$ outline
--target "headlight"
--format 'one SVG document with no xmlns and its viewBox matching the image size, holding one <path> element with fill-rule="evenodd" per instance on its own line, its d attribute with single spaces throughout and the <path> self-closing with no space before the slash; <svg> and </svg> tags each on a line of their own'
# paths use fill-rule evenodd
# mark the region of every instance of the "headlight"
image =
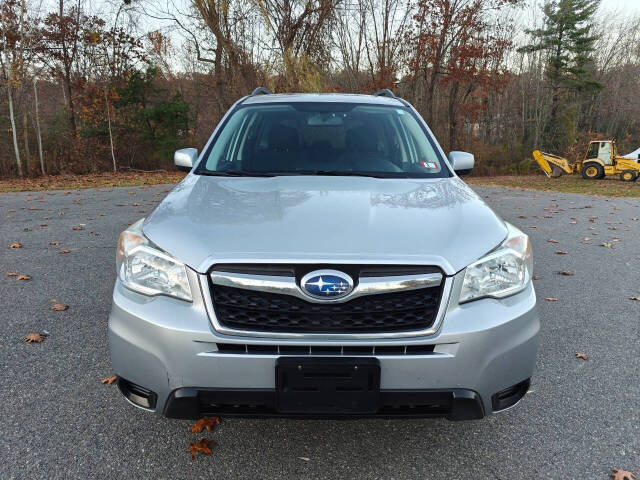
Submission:
<svg viewBox="0 0 640 480">
<path fill-rule="evenodd" d="M 502 298 L 520 292 L 526 287 L 532 276 L 533 262 L 531 247 L 528 236 L 511 225 L 507 224 L 509 231 L 507 239 L 496 249 L 486 256 L 467 267 L 459 301 L 461 303 L 485 297 Z"/>
<path fill-rule="evenodd" d="M 158 248 L 149 241 L 142 233 L 143 218 L 125 230 L 120 236 L 116 255 L 117 271 L 120 279 L 127 288 L 146 295 L 166 295 L 185 300 L 191 301 L 192 297 L 187 277 L 185 265 Z"/>
</svg>

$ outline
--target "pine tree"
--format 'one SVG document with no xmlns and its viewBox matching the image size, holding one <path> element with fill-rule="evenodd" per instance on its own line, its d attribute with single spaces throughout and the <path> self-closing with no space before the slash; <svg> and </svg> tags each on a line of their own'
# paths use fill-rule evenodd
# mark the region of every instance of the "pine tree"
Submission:
<svg viewBox="0 0 640 480">
<path fill-rule="evenodd" d="M 601 0 L 550 0 L 544 5 L 545 26 L 541 29 L 527 31 L 535 41 L 531 44 L 524 47 L 520 51 L 531 52 L 543 51 L 546 55 L 546 69 L 545 74 L 550 87 L 552 96 L 550 117 L 547 129 L 548 138 L 546 143 L 553 148 L 564 149 L 573 141 L 571 129 L 575 127 L 579 108 L 578 101 L 581 96 L 592 94 L 604 88 L 593 76 L 592 68 L 596 37 L 590 34 L 593 30 L 593 19 Z"/>
</svg>

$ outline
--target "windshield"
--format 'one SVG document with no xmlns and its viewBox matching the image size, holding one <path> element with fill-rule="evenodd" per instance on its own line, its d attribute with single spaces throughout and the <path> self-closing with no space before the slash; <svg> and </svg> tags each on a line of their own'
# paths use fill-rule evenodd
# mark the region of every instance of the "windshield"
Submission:
<svg viewBox="0 0 640 480">
<path fill-rule="evenodd" d="M 195 172 L 199 174 L 241 176 L 300 175 L 362 175 L 379 177 L 420 178 L 449 177 L 450 174 L 432 140 L 410 108 L 350 103 L 290 103 L 240 106 L 229 118 L 208 149 Z"/>
</svg>

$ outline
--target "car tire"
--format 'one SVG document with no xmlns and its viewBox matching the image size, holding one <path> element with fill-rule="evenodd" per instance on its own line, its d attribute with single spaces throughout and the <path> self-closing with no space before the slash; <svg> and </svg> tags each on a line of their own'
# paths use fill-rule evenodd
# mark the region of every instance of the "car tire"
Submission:
<svg viewBox="0 0 640 480">
<path fill-rule="evenodd" d="M 584 165 L 581 172 L 584 179 L 591 180 L 601 179 L 605 176 L 603 167 L 596 163 L 589 163 Z"/>
<path fill-rule="evenodd" d="M 624 170 L 620 175 L 621 180 L 627 182 L 632 182 L 636 180 L 638 176 L 636 172 L 632 170 Z"/>
</svg>

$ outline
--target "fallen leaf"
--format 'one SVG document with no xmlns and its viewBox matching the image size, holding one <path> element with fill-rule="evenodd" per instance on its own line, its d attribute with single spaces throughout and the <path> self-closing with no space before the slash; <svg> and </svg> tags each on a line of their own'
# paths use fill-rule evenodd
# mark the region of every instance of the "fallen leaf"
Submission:
<svg viewBox="0 0 640 480">
<path fill-rule="evenodd" d="M 537 226 L 529 226 L 529 228 L 536 229 L 537 229 Z"/>
<path fill-rule="evenodd" d="M 537 281 L 538 279 L 539 281 L 541 277 L 537 275 L 533 276 L 532 280 Z"/>
<path fill-rule="evenodd" d="M 589 357 L 587 354 L 579 352 L 576 352 L 575 355 L 575 357 L 586 361 L 587 359 L 588 361 Z"/>
<path fill-rule="evenodd" d="M 60 242 L 58 241 L 52 241 L 54 242 L 49 242 L 49 245 L 54 246 L 59 246 L 60 244 Z"/>
<path fill-rule="evenodd" d="M 50 310 L 59 311 L 64 311 L 68 309 L 69 308 L 68 305 L 57 303 L 49 307 L 52 309 Z"/>
<path fill-rule="evenodd" d="M 214 426 L 220 423 L 219 418 L 217 417 L 203 417 L 194 423 L 191 429 L 191 433 L 201 433 L 205 427 L 207 431 L 212 431 Z"/>
<path fill-rule="evenodd" d="M 59 252 L 59 254 L 66 254 L 70 253 L 70 250 L 66 249 L 61 249 Z"/>
<path fill-rule="evenodd" d="M 559 241 L 555 239 L 551 238 L 552 239 L 548 239 L 547 242 L 552 243 L 559 243 Z"/>
<path fill-rule="evenodd" d="M 14 249 L 22 248 L 22 244 L 18 242 L 14 242 L 8 247 Z"/>
<path fill-rule="evenodd" d="M 77 226 L 72 227 L 72 230 L 77 231 L 83 230 L 85 226 L 79 225 Z"/>
<path fill-rule="evenodd" d="M 15 272 L 8 272 L 7 271 L 6 276 L 10 277 L 14 277 L 19 275 L 19 273 Z"/>
<path fill-rule="evenodd" d="M 611 478 L 614 480 L 635 480 L 636 478 L 635 474 L 629 471 L 614 468 L 613 470 L 612 468 Z"/>
<path fill-rule="evenodd" d="M 559 250 L 555 252 L 557 253 L 555 254 L 564 255 L 568 254 L 568 252 L 567 251 Z"/>
<path fill-rule="evenodd" d="M 33 278 L 29 275 L 25 274 L 19 274 L 16 279 L 19 281 L 27 281 L 32 279 Z"/>
<path fill-rule="evenodd" d="M 117 378 L 116 374 L 112 376 L 103 378 L 102 380 L 101 378 L 101 384 L 105 384 L 110 385 L 116 382 Z"/>
<path fill-rule="evenodd" d="M 519 215 L 518 218 L 522 219 L 526 219 L 527 217 L 524 215 Z"/>
<path fill-rule="evenodd" d="M 590 242 L 591 238 L 589 237 L 584 237 L 582 241 L 582 243 L 586 243 L 585 244 Z"/>
<path fill-rule="evenodd" d="M 613 244 L 609 242 L 603 242 L 601 245 L 601 246 L 612 249 L 613 248 Z"/>
<path fill-rule="evenodd" d="M 192 455 L 192 459 L 196 459 L 196 454 L 199 452 L 205 455 L 209 455 L 212 454 L 211 445 L 215 445 L 215 442 L 203 438 L 198 442 L 188 444 L 190 447 L 190 451 Z"/>
<path fill-rule="evenodd" d="M 43 334 L 39 333 L 29 333 L 23 338 L 23 342 L 28 343 L 41 343 L 45 340 L 45 336 Z"/>
<path fill-rule="evenodd" d="M 558 273 L 565 276 L 573 276 L 574 274 L 574 272 L 572 271 L 565 270 L 558 272 Z"/>
<path fill-rule="evenodd" d="M 640 301 L 640 296 L 633 296 L 635 297 L 630 297 L 630 300 L 636 301 Z"/>
<path fill-rule="evenodd" d="M 558 301 L 558 299 L 553 297 L 545 297 L 545 301 L 546 300 L 550 302 L 554 302 Z"/>
<path fill-rule="evenodd" d="M 307 462 L 311 460 L 310 459 L 309 457 L 298 457 L 299 459 Z"/>
<path fill-rule="evenodd" d="M 598 217 L 589 217 L 589 222 L 595 223 L 595 222 L 597 218 Z"/>
</svg>

